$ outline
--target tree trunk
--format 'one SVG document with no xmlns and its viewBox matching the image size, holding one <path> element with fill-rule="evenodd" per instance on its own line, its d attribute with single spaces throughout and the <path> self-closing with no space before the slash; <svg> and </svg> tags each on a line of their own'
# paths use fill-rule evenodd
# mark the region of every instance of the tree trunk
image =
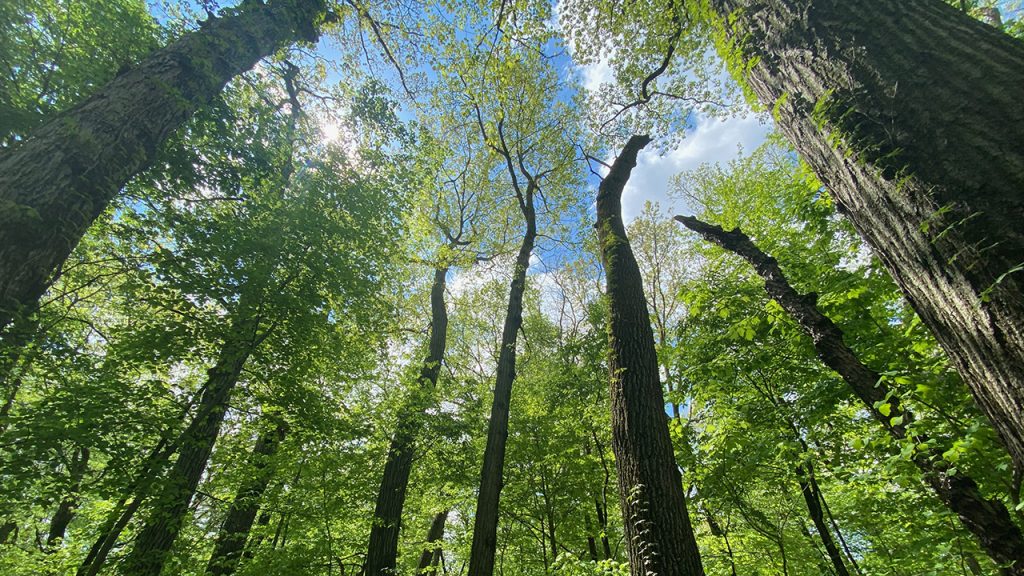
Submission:
<svg viewBox="0 0 1024 576">
<path fill-rule="evenodd" d="M 416 575 L 428 575 L 435 574 L 441 548 L 441 543 L 443 538 L 445 525 L 449 511 L 445 510 L 436 514 L 429 529 L 426 541 L 426 545 L 421 554 L 417 567 Z"/>
<path fill-rule="evenodd" d="M 632 136 L 600 185 L 597 198 L 597 228 L 606 276 L 609 313 L 609 355 L 612 438 L 631 574 L 635 576 L 698 576 L 704 573 L 688 512 L 679 468 L 676 462 L 669 433 L 653 335 L 639 268 L 628 241 L 621 215 L 621 194 L 635 165 L 639 151 L 651 141 L 648 136 Z"/>
<path fill-rule="evenodd" d="M 736 51 L 730 60 L 744 69 L 747 85 L 775 115 L 778 126 L 829 189 L 839 207 L 874 250 L 951 359 L 1008 448 L 1018 470 L 1024 469 L 1024 263 L 1024 104 L 1024 43 L 937 0 L 710 0 L 722 23 L 729 14 L 734 18 L 723 26 Z"/>
<path fill-rule="evenodd" d="M 426 398 L 435 388 L 446 348 L 448 319 L 444 297 L 448 266 L 435 269 L 431 293 L 431 319 L 428 352 L 420 368 L 418 389 L 414 390 L 411 402 L 399 415 L 396 430 L 390 445 L 377 499 L 370 535 L 364 573 L 368 576 L 382 576 L 396 573 L 397 555 L 402 513 L 413 462 L 415 442 L 419 435 L 427 406 Z"/>
<path fill-rule="evenodd" d="M 864 365 L 845 343 L 840 329 L 817 309 L 815 295 L 801 295 L 790 285 L 775 260 L 764 253 L 739 229 L 727 231 L 691 217 L 677 216 L 676 219 L 708 240 L 746 259 L 764 280 L 766 292 L 782 306 L 811 338 L 821 360 L 843 378 L 876 419 L 898 440 L 907 439 L 907 426 L 912 420 L 912 414 L 901 405 L 898 395 L 891 394 L 878 372 Z M 947 473 L 947 465 L 942 457 L 943 448 L 933 447 L 915 451 L 913 460 L 942 501 L 959 516 L 965 527 L 976 536 L 990 557 L 999 564 L 1012 565 L 1011 574 L 1024 574 L 1024 538 L 1001 501 L 984 498 L 974 480 L 960 472 Z M 926 440 L 921 434 L 912 440 L 921 445 Z"/>
<path fill-rule="evenodd" d="M 298 40 L 315 42 L 319 35 L 316 25 L 326 12 L 325 0 L 275 0 L 268 3 L 246 2 L 234 15 L 206 20 L 199 28 L 155 52 L 137 66 L 117 76 L 94 95 L 46 123 L 18 145 L 0 154 L 0 332 L 16 317 L 30 311 L 89 226 L 130 179 L 151 161 L 161 144 L 200 107 L 216 96 L 231 78 L 251 68 L 257 61 Z"/>
<path fill-rule="evenodd" d="M 68 492 L 62 499 L 50 523 L 46 543 L 46 549 L 52 551 L 58 542 L 64 538 L 68 526 L 73 519 L 80 500 L 81 484 L 88 469 L 90 450 L 85 447 L 81 447 L 76 452 L 72 459 L 69 469 L 70 483 Z"/>
<path fill-rule="evenodd" d="M 240 330 L 234 328 L 223 346 L 217 364 L 209 370 L 205 391 L 200 401 L 197 414 L 184 435 L 184 440 L 178 451 L 178 457 L 161 490 L 153 499 L 150 516 L 136 538 L 133 547 L 122 563 L 122 573 L 131 576 L 159 576 L 176 537 L 183 525 L 188 510 L 218 435 L 221 423 L 227 410 L 229 397 L 238 381 L 241 371 L 253 348 L 254 341 L 253 330 L 247 327 Z"/>
<path fill-rule="evenodd" d="M 523 320 L 523 300 L 527 270 L 537 234 L 535 210 L 533 200 L 535 185 L 531 180 L 524 195 L 518 195 L 526 226 L 522 242 L 515 262 L 509 296 L 509 301 L 502 334 L 495 386 L 474 523 L 474 530 L 468 572 L 469 576 L 491 576 L 494 572 L 500 492 L 503 484 L 503 473 L 512 387 L 515 377 L 517 339 Z"/>
<path fill-rule="evenodd" d="M 841 553 L 833 537 L 825 520 L 819 495 L 810 482 L 808 470 L 802 465 L 797 465 L 796 474 L 809 515 L 826 550 L 828 556 L 838 576 L 851 576 L 845 564 Z"/>
<path fill-rule="evenodd" d="M 280 444 L 285 438 L 287 427 L 283 422 L 277 422 L 272 429 L 267 430 L 259 437 L 253 450 L 253 475 L 243 481 L 228 511 L 227 516 L 219 532 L 205 573 L 220 576 L 228 576 L 234 573 L 242 556 L 245 545 L 260 507 L 261 500 L 273 476 L 274 468 L 271 462 Z"/>
</svg>

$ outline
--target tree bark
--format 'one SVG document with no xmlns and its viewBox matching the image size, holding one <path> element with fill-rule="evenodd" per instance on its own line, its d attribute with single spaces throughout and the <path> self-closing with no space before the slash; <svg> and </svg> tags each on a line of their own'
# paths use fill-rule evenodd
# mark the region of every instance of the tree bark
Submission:
<svg viewBox="0 0 1024 576">
<path fill-rule="evenodd" d="M 217 364 L 209 370 L 205 391 L 200 401 L 197 414 L 184 435 L 184 440 L 178 451 L 178 457 L 159 492 L 153 499 L 151 513 L 122 564 L 122 573 L 131 576 L 159 576 L 173 543 L 182 527 L 189 507 L 215 443 L 227 408 L 230 395 L 237 383 L 244 365 L 253 349 L 255 340 L 254 330 L 247 321 L 242 321 L 240 326 L 233 329 L 223 346 Z"/>
<path fill-rule="evenodd" d="M 901 405 L 898 395 L 892 394 L 878 373 L 865 365 L 845 343 L 840 329 L 817 309 L 815 295 L 801 295 L 790 285 L 775 260 L 764 253 L 739 229 L 728 231 L 692 217 L 676 216 L 677 220 L 706 239 L 740 256 L 752 264 L 765 283 L 765 289 L 811 338 L 820 359 L 843 378 L 873 416 L 898 440 L 908 439 L 907 425 L 913 420 L 912 414 Z M 957 514 L 965 527 L 977 537 L 982 547 L 996 563 L 1010 565 L 1009 574 L 1024 574 L 1024 538 L 1002 502 L 984 498 L 974 480 L 958 471 L 951 473 L 942 457 L 943 449 L 934 447 L 914 451 L 913 461 L 944 504 Z M 920 445 L 927 439 L 919 433 L 913 440 Z"/>
<path fill-rule="evenodd" d="M 253 475 L 242 482 L 237 492 L 218 535 L 205 573 L 217 576 L 228 576 L 234 573 L 242 556 L 246 543 L 260 507 L 261 500 L 273 476 L 274 468 L 271 462 L 280 444 L 284 440 L 288 427 L 282 422 L 277 422 L 272 428 L 264 432 L 258 439 L 254 448 L 252 461 Z"/>
<path fill-rule="evenodd" d="M 597 197 L 597 228 L 606 276 L 609 313 L 609 355 L 612 438 L 631 574 L 635 576 L 702 576 L 704 572 L 687 509 L 680 471 L 675 459 L 669 432 L 654 340 L 639 268 L 628 241 L 621 214 L 621 194 L 636 163 L 638 152 L 651 141 L 648 136 L 632 136 L 600 185 Z"/>
<path fill-rule="evenodd" d="M 809 471 L 802 465 L 797 465 L 796 474 L 805 503 L 810 517 L 826 550 L 828 556 L 838 576 L 850 576 L 840 551 L 826 523 L 819 495 L 809 478 Z"/>
<path fill-rule="evenodd" d="M 468 572 L 469 576 L 491 576 L 494 572 L 500 492 L 503 485 L 503 473 L 512 387 L 515 379 L 516 353 L 518 334 L 523 322 L 523 300 L 527 270 L 537 234 L 534 200 L 535 184 L 531 179 L 524 193 L 519 193 L 517 184 L 517 196 L 525 222 L 525 229 L 522 241 L 514 266 L 510 289 L 508 306 L 502 333 L 494 394 L 491 411 L 475 517 L 473 537 Z"/>
<path fill-rule="evenodd" d="M 95 94 L 42 126 L 17 146 L 0 153 L 0 332 L 17 316 L 29 312 L 90 225 L 129 180 L 152 160 L 161 144 L 200 107 L 216 96 L 231 78 L 251 68 L 258 60 L 298 40 L 317 41 L 317 22 L 327 13 L 325 0 L 273 0 L 267 4 L 243 1 L 243 8 L 229 16 L 209 19 L 197 30 L 156 51 L 137 66 L 119 75 Z"/>
<path fill-rule="evenodd" d="M 775 113 L 778 126 L 829 189 L 838 206 L 874 250 L 955 365 L 1008 448 L 1018 470 L 1024 469 L 1024 263 L 1024 104 L 1024 43 L 937 0 L 711 0 L 710 4 L 734 48 L 728 56 L 759 100 Z"/>
<path fill-rule="evenodd" d="M 72 459 L 69 469 L 70 483 L 68 492 L 62 499 L 50 522 L 46 543 L 47 550 L 52 550 L 65 536 L 68 525 L 74 519 L 77 507 L 81 500 L 80 495 L 81 485 L 87 471 L 90 455 L 90 449 L 82 446 L 76 452 Z"/>
<path fill-rule="evenodd" d="M 418 390 L 414 390 L 412 402 L 399 415 L 396 431 L 391 440 L 383 475 L 377 497 L 373 521 L 371 528 L 365 567 L 365 573 L 369 576 L 395 575 L 402 513 L 413 462 L 415 442 L 420 433 L 427 403 L 424 397 L 433 391 L 438 379 L 446 347 L 448 319 L 444 297 L 448 267 L 444 266 L 435 269 L 430 298 L 431 306 L 430 336 L 427 354 L 420 368 Z"/>
<path fill-rule="evenodd" d="M 416 575 L 428 575 L 435 574 L 441 548 L 441 543 L 443 539 L 445 524 L 450 510 L 443 510 L 435 515 L 427 534 L 426 545 L 421 554 L 417 567 Z"/>
</svg>

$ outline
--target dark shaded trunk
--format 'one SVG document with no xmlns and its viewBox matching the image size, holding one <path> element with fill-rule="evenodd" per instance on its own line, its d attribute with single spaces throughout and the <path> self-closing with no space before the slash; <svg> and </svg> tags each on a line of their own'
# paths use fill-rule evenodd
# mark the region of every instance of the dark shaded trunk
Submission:
<svg viewBox="0 0 1024 576">
<path fill-rule="evenodd" d="M 691 217 L 677 216 L 676 219 L 708 240 L 742 257 L 753 265 L 759 275 L 765 280 L 765 291 L 785 309 L 810 337 L 821 360 L 840 375 L 873 416 L 898 440 L 904 440 L 913 415 L 900 404 L 898 395 L 892 394 L 878 373 L 865 365 L 844 342 L 841 330 L 817 309 L 816 296 L 799 294 L 788 282 L 775 260 L 764 253 L 740 230 L 724 231 L 721 227 L 708 224 Z M 942 502 L 958 515 L 965 527 L 977 537 L 984 550 L 999 564 L 1013 565 L 1009 573 L 1024 574 L 1024 539 L 1019 528 L 1014 524 L 1006 507 L 997 500 L 984 498 L 974 480 L 960 472 L 948 473 L 942 448 L 934 447 L 915 451 L 913 461 L 922 472 L 925 480 L 935 491 Z M 913 440 L 923 447 L 924 437 L 919 435 Z"/>
<path fill-rule="evenodd" d="M 417 575 L 426 575 L 435 574 L 441 551 L 441 543 L 443 538 L 446 521 L 450 510 L 444 510 L 435 515 L 427 534 L 426 543 L 419 560 L 416 572 Z"/>
<path fill-rule="evenodd" d="M 830 190 L 839 208 L 871 246 L 953 362 L 1010 451 L 1017 469 L 1024 469 L 1024 271 L 1024 145 L 1024 98 L 1024 43 L 937 0 L 712 0 L 709 5 L 721 17 L 731 13 L 735 17 L 724 29 L 738 51 L 731 61 L 753 63 L 745 72 L 747 84 L 765 106 L 775 111 L 776 124 Z"/>
<path fill-rule="evenodd" d="M 590 560 L 595 562 L 599 560 L 598 553 L 593 525 L 589 513 L 584 513 L 585 528 L 587 536 L 588 551 Z"/>
<path fill-rule="evenodd" d="M 75 452 L 69 467 L 69 491 L 62 499 L 50 523 L 46 543 L 46 550 L 52 550 L 64 538 L 68 526 L 75 516 L 76 510 L 80 500 L 81 485 L 88 468 L 90 453 L 89 448 L 83 447 Z"/>
<path fill-rule="evenodd" d="M 503 485 L 503 474 L 512 388 L 516 373 L 516 351 L 518 336 L 523 320 L 523 298 L 525 290 L 526 275 L 537 233 L 534 201 L 535 183 L 531 180 L 524 193 L 519 193 L 517 185 L 517 196 L 525 223 L 525 230 L 520 248 L 515 261 L 509 296 L 509 301 L 501 339 L 494 394 L 489 423 L 474 524 L 473 538 L 468 571 L 469 576 L 491 576 L 494 572 L 500 492 Z"/>
<path fill-rule="evenodd" d="M 726 548 L 726 552 L 730 565 L 730 572 L 731 576 L 737 576 L 735 561 L 734 556 L 728 536 L 727 530 L 721 527 L 710 512 L 703 510 L 711 533 L 714 536 L 722 538 Z"/>
<path fill-rule="evenodd" d="M 152 160 L 161 144 L 199 108 L 217 95 L 231 78 L 251 68 L 259 60 L 296 41 L 317 41 L 317 21 L 327 13 L 325 0 L 275 0 L 268 3 L 244 2 L 242 8 L 223 18 L 211 18 L 195 30 L 152 54 L 138 65 L 116 77 L 95 94 L 33 132 L 26 140 L 0 154 L 0 331 L 15 317 L 31 311 L 59 268 L 93 222 L 128 181 Z"/>
<path fill-rule="evenodd" d="M 377 497 L 373 521 L 371 528 L 364 573 L 368 576 L 381 576 L 395 573 L 402 513 L 414 457 L 415 442 L 420 433 L 426 409 L 429 405 L 428 398 L 435 388 L 446 348 L 448 319 L 444 297 L 448 266 L 435 269 L 430 298 L 431 308 L 430 336 L 427 354 L 420 368 L 418 387 L 412 394 L 412 399 L 399 415 L 395 433 L 391 440 L 383 475 Z"/>
<path fill-rule="evenodd" d="M 597 228 L 606 278 L 609 313 L 609 355 L 612 438 L 631 574 L 641 576 L 653 573 L 662 576 L 696 576 L 704 573 L 688 512 L 680 474 L 669 432 L 654 340 L 639 268 L 629 243 L 621 216 L 621 194 L 636 163 L 638 152 L 651 141 L 648 136 L 632 136 L 600 185 L 597 198 Z"/>
<path fill-rule="evenodd" d="M 824 515 L 816 485 L 812 485 L 808 471 L 802 464 L 796 467 L 796 474 L 809 515 L 824 546 L 828 557 L 832 564 L 838 576 L 849 576 L 850 574 L 846 566 L 841 553 L 830 531 Z"/>
<path fill-rule="evenodd" d="M 121 572 L 130 576 L 159 576 L 175 539 L 182 528 L 189 507 L 217 438 L 227 408 L 230 395 L 238 381 L 241 371 L 254 346 L 253 329 L 247 327 L 233 330 L 224 344 L 217 364 L 208 371 L 208 379 L 196 416 L 184 434 L 176 462 L 165 479 L 162 487 L 151 502 L 152 512 L 136 538 L 132 549 L 123 561 Z"/>
<path fill-rule="evenodd" d="M 165 434 L 143 461 L 142 467 L 135 479 L 130 483 L 124 495 L 108 515 L 97 538 L 76 572 L 77 576 L 95 576 L 100 571 L 122 532 L 134 516 L 141 504 L 148 495 L 153 483 L 161 476 L 171 457 L 185 438 L 185 429 L 172 442 Z M 184 410 L 182 418 L 186 417 L 195 402 L 194 397 Z"/>
<path fill-rule="evenodd" d="M 237 492 L 218 535 L 206 569 L 207 574 L 226 576 L 233 574 L 238 565 L 258 512 L 262 498 L 273 476 L 274 470 L 272 460 L 280 444 L 285 438 L 287 427 L 283 422 L 279 422 L 259 437 L 253 450 L 252 461 L 253 474 L 242 483 Z"/>
<path fill-rule="evenodd" d="M 595 505 L 599 526 L 601 532 L 600 534 L 602 545 L 602 550 L 604 554 L 604 559 L 612 559 L 613 554 L 608 536 L 608 524 L 607 509 L 599 500 L 595 500 Z"/>
</svg>

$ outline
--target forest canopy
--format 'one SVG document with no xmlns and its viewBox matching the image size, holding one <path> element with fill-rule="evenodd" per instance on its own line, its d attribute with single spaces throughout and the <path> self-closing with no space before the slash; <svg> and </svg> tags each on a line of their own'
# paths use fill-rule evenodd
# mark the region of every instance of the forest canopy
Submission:
<svg viewBox="0 0 1024 576">
<path fill-rule="evenodd" d="M 0 3 L 0 575 L 677 576 L 1024 575 L 1024 11 L 1009 0 L 492 0 L 422 3 L 409 0 L 24 0 Z"/>
</svg>

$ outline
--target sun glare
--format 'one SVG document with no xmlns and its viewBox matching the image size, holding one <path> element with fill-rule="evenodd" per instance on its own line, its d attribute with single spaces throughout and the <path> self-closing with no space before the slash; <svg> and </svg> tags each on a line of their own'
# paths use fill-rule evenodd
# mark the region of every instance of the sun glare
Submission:
<svg viewBox="0 0 1024 576">
<path fill-rule="evenodd" d="M 340 134 L 340 126 L 336 123 L 329 123 L 323 125 L 321 128 L 322 135 L 325 142 L 331 143 L 336 142 Z"/>
</svg>

